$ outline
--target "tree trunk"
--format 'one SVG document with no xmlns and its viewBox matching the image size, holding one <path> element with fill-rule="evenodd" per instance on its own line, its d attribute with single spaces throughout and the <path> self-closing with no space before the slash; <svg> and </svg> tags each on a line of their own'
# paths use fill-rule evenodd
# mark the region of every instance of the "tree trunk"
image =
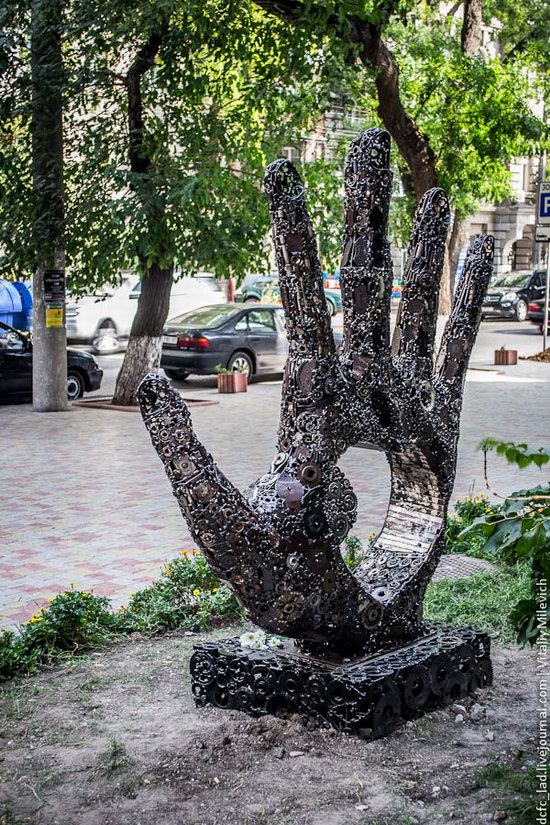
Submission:
<svg viewBox="0 0 550 825">
<path fill-rule="evenodd" d="M 64 288 L 46 304 L 44 284 L 46 270 L 64 269 L 64 204 L 62 98 L 64 80 L 61 37 L 63 2 L 59 0 L 32 0 L 31 52 L 32 94 L 32 164 L 34 211 L 33 240 L 36 252 L 36 268 L 33 280 L 33 409 L 42 412 L 67 410 L 67 365 Z"/>
<path fill-rule="evenodd" d="M 454 293 L 456 272 L 460 250 L 465 243 L 468 221 L 456 210 L 454 216 L 452 230 L 447 240 L 444 265 L 441 283 L 439 305 L 439 313 L 444 316 L 449 314 Z M 483 0 L 465 0 L 461 38 L 461 51 L 467 57 L 474 57 L 479 50 L 481 43 Z"/>
<path fill-rule="evenodd" d="M 131 329 L 127 350 L 117 380 L 112 403 L 116 405 L 137 405 L 136 390 L 146 374 L 159 368 L 160 361 L 162 332 L 168 313 L 173 274 L 173 255 L 169 248 L 156 248 L 157 260 L 148 265 L 145 256 L 141 257 L 142 287 L 135 316 Z M 137 52 L 125 78 L 128 104 L 128 152 L 130 167 L 137 180 L 131 187 L 139 193 L 140 186 L 139 177 L 149 182 L 156 172 L 146 145 L 141 92 L 141 79 L 153 66 L 161 44 L 162 34 L 158 32 L 152 32 L 147 41 Z M 151 207 L 145 219 L 150 229 L 157 229 L 159 224 L 165 223 L 165 213 L 158 203 Z M 171 261 L 169 265 L 161 267 L 158 260 Z M 168 233 L 164 231 L 163 236 L 168 237 Z M 164 24 L 162 33 L 166 33 Z"/>
<path fill-rule="evenodd" d="M 437 174 L 434 154 L 427 137 L 417 125 L 411 115 L 406 112 L 400 97 L 399 80 L 399 69 L 393 54 L 383 41 L 379 30 L 371 26 L 363 30 L 363 49 L 360 56 L 363 63 L 377 70 L 376 83 L 378 99 L 377 113 L 396 144 L 409 169 L 417 203 L 428 189 L 437 186 Z"/>
<path fill-rule="evenodd" d="M 136 391 L 146 374 L 159 369 L 160 363 L 162 332 L 169 311 L 170 293 L 173 281 L 173 267 L 163 269 L 154 264 L 142 279 L 142 288 L 130 334 L 127 351 L 118 377 L 112 403 L 116 405 L 131 406 L 137 405 Z"/>
<path fill-rule="evenodd" d="M 472 57 L 478 52 L 481 45 L 483 4 L 483 0 L 465 0 L 463 23 L 461 34 L 461 48 L 464 55 Z"/>
</svg>

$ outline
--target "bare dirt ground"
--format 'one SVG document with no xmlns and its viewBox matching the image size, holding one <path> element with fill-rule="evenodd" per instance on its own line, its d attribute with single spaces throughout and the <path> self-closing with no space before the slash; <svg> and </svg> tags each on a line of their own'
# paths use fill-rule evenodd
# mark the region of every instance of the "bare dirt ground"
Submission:
<svg viewBox="0 0 550 825">
<path fill-rule="evenodd" d="M 535 707 L 535 661 L 533 653 L 500 647 L 494 648 L 495 686 L 468 699 L 446 710 L 437 711 L 407 725 L 385 740 L 367 742 L 327 729 L 307 730 L 298 719 L 252 719 L 235 711 L 195 710 L 189 686 L 188 665 L 193 643 L 207 634 L 190 638 L 180 634 L 155 640 L 137 640 L 92 654 L 82 661 L 3 686 L 0 698 L 0 824 L 5 825 L 264 825 L 397 825 L 457 823 L 464 825 L 506 820 L 511 797 L 500 789 L 479 787 L 480 770 L 498 764 L 521 768 L 534 759 Z"/>
</svg>

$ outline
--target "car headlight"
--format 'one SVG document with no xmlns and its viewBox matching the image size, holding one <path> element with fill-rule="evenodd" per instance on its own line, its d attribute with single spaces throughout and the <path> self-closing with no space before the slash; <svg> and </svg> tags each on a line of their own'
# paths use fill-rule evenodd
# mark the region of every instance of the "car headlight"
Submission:
<svg viewBox="0 0 550 825">
<path fill-rule="evenodd" d="M 502 301 L 508 301 L 513 302 L 516 298 L 516 293 L 514 292 L 508 292 L 503 296 Z"/>
</svg>

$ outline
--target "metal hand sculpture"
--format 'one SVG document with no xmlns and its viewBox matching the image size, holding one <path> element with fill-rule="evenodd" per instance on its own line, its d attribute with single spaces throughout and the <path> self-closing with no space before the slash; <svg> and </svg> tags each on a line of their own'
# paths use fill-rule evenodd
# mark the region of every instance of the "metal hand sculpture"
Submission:
<svg viewBox="0 0 550 825">
<path fill-rule="evenodd" d="M 431 189 L 423 198 L 416 212 L 403 282 L 403 294 L 391 348 L 389 327 L 392 268 L 386 231 L 392 180 L 389 164 L 390 138 L 385 131 L 371 128 L 352 142 L 345 171 L 345 230 L 341 274 L 344 314 L 344 337 L 340 350 L 335 349 L 317 250 L 300 177 L 291 163 L 281 160 L 268 167 L 265 183 L 270 208 L 290 353 L 284 375 L 278 450 L 269 470 L 243 495 L 227 480 L 193 432 L 185 403 L 165 379 L 152 373 L 138 391 L 143 417 L 192 533 L 215 572 L 230 585 L 254 622 L 269 631 L 295 637 L 303 648 L 319 653 L 373 652 L 401 644 L 422 634 L 421 609 L 423 595 L 442 550 L 446 512 L 454 481 L 461 402 L 466 369 L 479 324 L 482 302 L 492 269 L 493 238 L 481 237 L 471 245 L 435 365 L 433 356 L 439 287 L 449 215 L 448 201 L 442 189 Z M 385 451 L 392 471 L 391 497 L 385 523 L 365 563 L 353 575 L 342 561 L 340 546 L 355 521 L 357 501 L 350 483 L 337 466 L 340 455 L 360 440 Z"/>
</svg>

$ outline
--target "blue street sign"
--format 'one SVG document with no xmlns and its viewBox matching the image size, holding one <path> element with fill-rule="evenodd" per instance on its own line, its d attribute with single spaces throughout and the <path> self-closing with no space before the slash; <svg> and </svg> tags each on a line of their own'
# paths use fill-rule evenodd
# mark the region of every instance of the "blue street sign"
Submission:
<svg viewBox="0 0 550 825">
<path fill-rule="evenodd" d="M 540 184 L 538 201 L 537 206 L 537 224 L 550 224 L 550 181 L 545 181 Z"/>
<path fill-rule="evenodd" d="M 540 192 L 539 216 L 542 218 L 550 218 L 550 192 Z"/>
</svg>

